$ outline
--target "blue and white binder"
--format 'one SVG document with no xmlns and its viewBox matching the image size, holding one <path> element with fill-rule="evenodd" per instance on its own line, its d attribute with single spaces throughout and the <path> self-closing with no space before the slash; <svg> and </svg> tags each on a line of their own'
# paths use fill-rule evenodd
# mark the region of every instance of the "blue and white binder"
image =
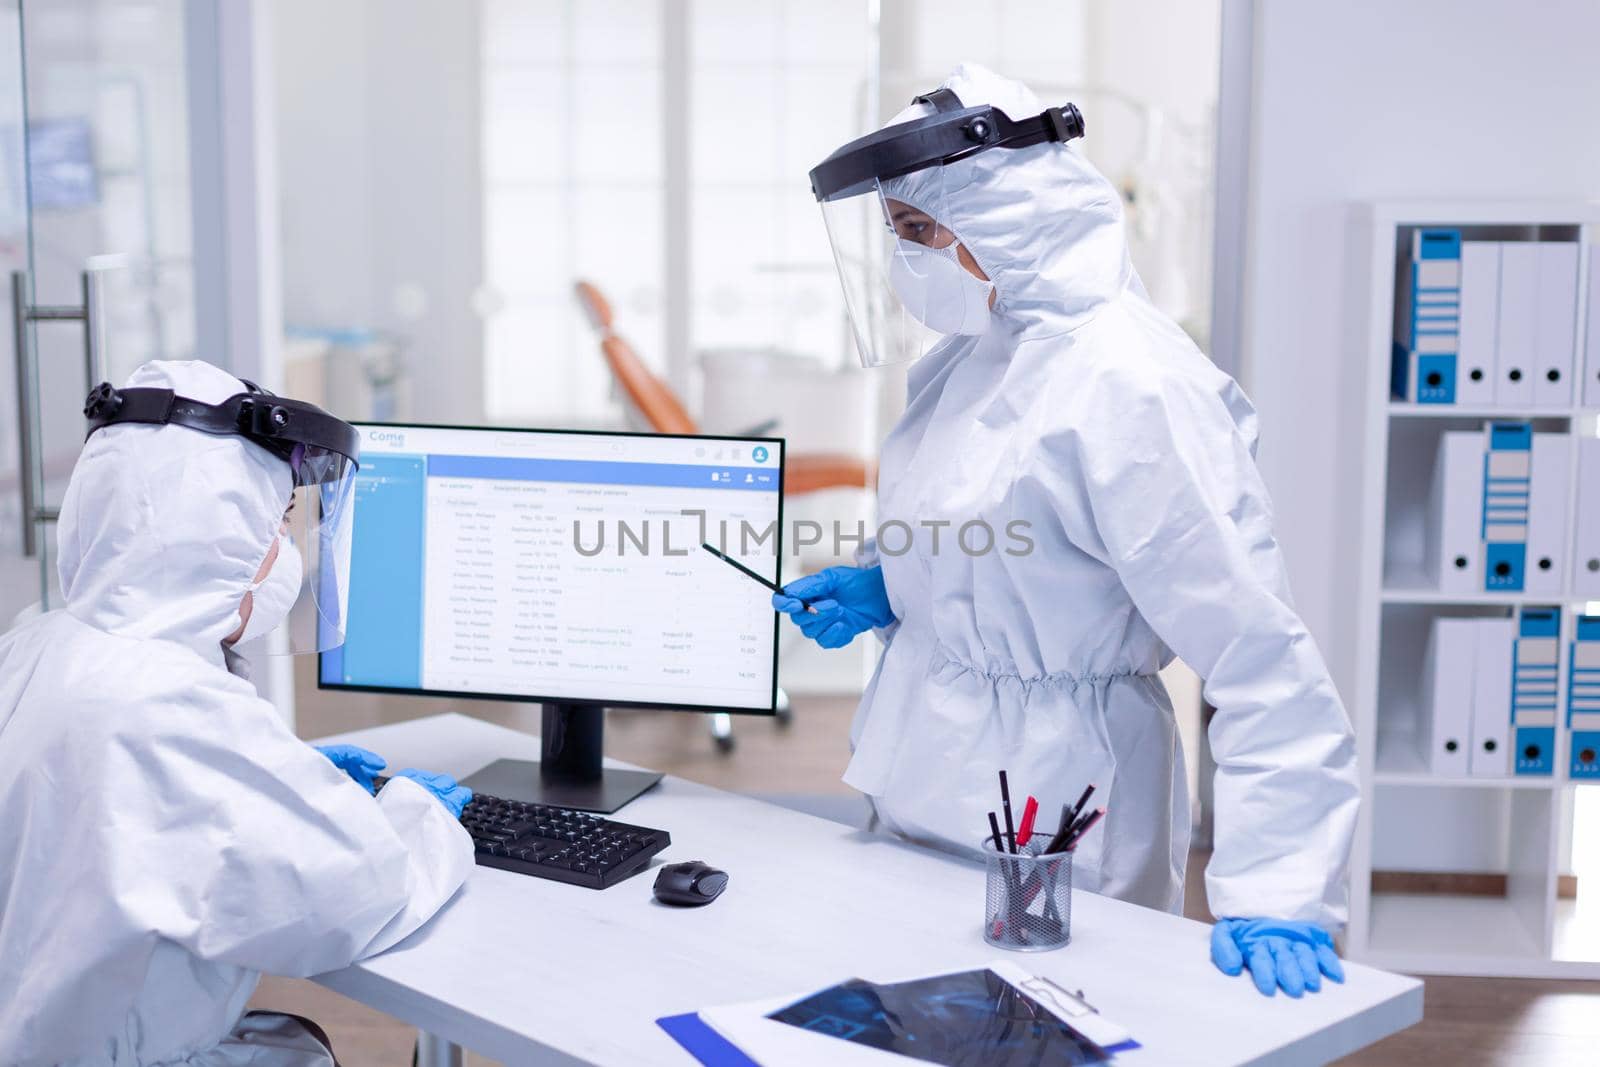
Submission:
<svg viewBox="0 0 1600 1067">
<path fill-rule="evenodd" d="M 1555 731 L 1558 708 L 1560 608 L 1527 606 L 1520 609 L 1513 655 L 1513 685 L 1511 699 L 1511 718 L 1514 774 L 1524 776 L 1547 776 L 1553 773 L 1555 754 Z"/>
<path fill-rule="evenodd" d="M 1600 601 L 1600 437 L 1581 436 L 1578 440 L 1578 477 L 1577 514 L 1573 527 L 1574 549 L 1574 569 L 1571 589 L 1579 596 Z M 1592 305 L 1591 320 L 1600 316 L 1600 304 Z"/>
<path fill-rule="evenodd" d="M 1562 595 L 1566 578 L 1567 547 L 1571 528 L 1569 504 L 1572 440 L 1566 433 L 1534 433 L 1531 451 L 1529 512 L 1524 592 L 1532 596 L 1557 597 Z"/>
<path fill-rule="evenodd" d="M 1488 428 L 1489 445 L 1484 461 L 1482 542 L 1484 547 L 1484 590 L 1490 592 L 1519 592 L 1524 589 L 1531 494 L 1533 432 L 1530 423 L 1497 423 Z"/>
<path fill-rule="evenodd" d="M 1496 407 L 1525 410 L 1535 404 L 1534 372 L 1537 349 L 1539 307 L 1538 274 L 1540 252 L 1538 243 L 1510 241 L 1501 244 L 1499 301 L 1496 348 L 1497 368 L 1495 388 Z"/>
<path fill-rule="evenodd" d="M 1472 748 L 1469 760 L 1469 772 L 1473 777 L 1503 778 L 1510 772 L 1510 747 L 1511 697 L 1514 687 L 1514 647 L 1517 636 L 1517 620 L 1511 616 L 1474 619 L 1476 635 L 1473 669 L 1474 691 L 1472 710 Z"/>
<path fill-rule="evenodd" d="M 1441 617 L 1433 620 L 1423 666 L 1420 716 L 1418 737 L 1422 756 L 1431 773 L 1438 776 L 1466 777 L 1469 773 L 1475 675 L 1474 671 L 1478 619 Z"/>
<path fill-rule="evenodd" d="M 1575 636 L 1571 645 L 1567 702 L 1567 725 L 1570 743 L 1569 777 L 1574 780 L 1600 780 L 1600 615 L 1583 614 L 1576 617 Z"/>
<path fill-rule="evenodd" d="M 1495 402 L 1500 273 L 1500 242 L 1467 240 L 1462 242 L 1459 330 L 1455 401 L 1458 405 L 1485 408 L 1493 407 Z"/>
<path fill-rule="evenodd" d="M 1572 384 L 1576 352 L 1579 260 L 1579 244 L 1569 241 L 1537 242 L 1534 332 L 1532 351 L 1532 389 L 1534 406 L 1544 408 L 1563 408 L 1572 406 L 1574 394 Z"/>
<path fill-rule="evenodd" d="M 1600 407 L 1600 312 L 1600 275 L 1600 245 L 1591 245 L 1587 248 L 1588 256 L 1588 307 L 1583 378 L 1584 384 L 1580 394 L 1586 407 Z"/>
<path fill-rule="evenodd" d="M 1396 327 L 1391 386 L 1394 397 L 1421 404 L 1454 404 L 1457 391 L 1457 363 L 1461 302 L 1461 238 L 1459 229 L 1415 229 L 1396 309 Z"/>
<path fill-rule="evenodd" d="M 1441 435 L 1433 473 L 1425 531 L 1424 566 L 1427 576 L 1442 593 L 1463 595 L 1479 593 L 1483 588 L 1482 543 L 1485 434 L 1481 431 L 1447 431 Z"/>
</svg>

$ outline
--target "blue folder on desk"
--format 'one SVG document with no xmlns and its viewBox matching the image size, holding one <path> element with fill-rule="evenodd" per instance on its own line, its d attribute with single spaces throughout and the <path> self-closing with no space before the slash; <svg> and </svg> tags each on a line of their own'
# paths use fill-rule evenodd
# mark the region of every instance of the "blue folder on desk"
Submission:
<svg viewBox="0 0 1600 1067">
<path fill-rule="evenodd" d="M 720 1035 L 694 1013 L 658 1018 L 655 1023 L 705 1067 L 760 1067 L 757 1063 Z"/>
</svg>

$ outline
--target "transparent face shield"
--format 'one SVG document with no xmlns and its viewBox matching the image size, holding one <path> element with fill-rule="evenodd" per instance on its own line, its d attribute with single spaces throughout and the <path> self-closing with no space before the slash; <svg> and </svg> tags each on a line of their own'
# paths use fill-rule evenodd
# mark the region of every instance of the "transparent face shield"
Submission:
<svg viewBox="0 0 1600 1067">
<path fill-rule="evenodd" d="M 292 502 L 280 529 L 279 558 L 273 566 L 292 565 L 285 552 L 298 556 L 300 574 L 297 595 L 286 619 L 275 629 L 285 630 L 289 655 L 324 651 L 340 646 L 345 640 L 352 540 L 356 463 L 340 453 L 299 445 L 290 461 L 294 479 Z M 275 651 L 270 644 L 261 647 L 266 651 Z"/>
<path fill-rule="evenodd" d="M 995 301 L 995 291 L 970 250 L 961 246 L 948 199 L 946 168 L 981 152 L 1071 141 L 1084 136 L 1083 116 L 1069 103 L 1033 114 L 1009 115 L 997 106 L 976 102 L 967 107 L 952 88 L 944 86 L 913 98 L 921 116 L 884 127 L 841 146 L 809 172 L 812 191 L 822 210 L 862 365 L 872 367 L 918 359 L 947 336 L 982 334 Z"/>
<path fill-rule="evenodd" d="M 977 265 L 942 219 L 951 218 L 945 195 L 945 168 L 937 165 L 900 178 L 872 182 L 861 192 L 820 202 L 862 365 L 868 368 L 917 360 L 949 335 L 982 333 L 993 301 L 993 286 L 973 271 Z"/>
</svg>

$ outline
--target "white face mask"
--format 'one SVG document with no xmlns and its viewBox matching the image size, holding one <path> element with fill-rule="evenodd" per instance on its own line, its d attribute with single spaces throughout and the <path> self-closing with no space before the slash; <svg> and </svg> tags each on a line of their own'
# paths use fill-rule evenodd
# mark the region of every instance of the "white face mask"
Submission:
<svg viewBox="0 0 1600 1067">
<path fill-rule="evenodd" d="M 945 335 L 976 335 L 984 332 L 990 318 L 989 299 L 994 285 L 973 275 L 959 262 L 955 242 L 940 250 L 900 239 L 889 269 L 890 284 L 908 312 L 935 332 Z"/>
<path fill-rule="evenodd" d="M 249 587 L 252 597 L 251 612 L 237 643 L 244 644 L 276 629 L 288 616 L 299 595 L 303 576 L 303 565 L 300 553 L 292 538 L 280 535 L 277 558 L 265 578 Z"/>
</svg>

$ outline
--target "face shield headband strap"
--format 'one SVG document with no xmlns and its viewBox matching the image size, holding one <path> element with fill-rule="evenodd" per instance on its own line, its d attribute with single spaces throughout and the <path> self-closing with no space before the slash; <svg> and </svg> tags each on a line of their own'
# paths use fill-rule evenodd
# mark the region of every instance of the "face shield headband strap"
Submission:
<svg viewBox="0 0 1600 1067">
<path fill-rule="evenodd" d="M 116 388 L 104 382 L 90 392 L 83 411 L 88 421 L 87 437 L 103 427 L 120 424 L 178 425 L 215 436 L 241 435 L 288 462 L 305 455 L 309 450 L 336 453 L 358 467 L 359 436 L 355 428 L 315 406 L 304 402 L 278 398 L 251 385 L 252 391 L 236 394 L 214 405 L 177 395 L 173 390 L 160 388 Z M 297 474 L 306 465 L 296 463 Z"/>
<path fill-rule="evenodd" d="M 1015 121 L 993 105 L 963 108 L 957 94 L 947 87 L 914 99 L 934 107 L 934 115 L 893 126 L 858 139 L 834 153 L 809 173 L 815 199 L 823 202 L 859 194 L 871 183 L 909 174 L 932 166 L 951 163 L 990 148 L 1017 149 L 1047 142 L 1066 142 L 1084 137 L 1085 129 L 1081 112 L 1073 103 L 1046 109 L 1038 115 Z"/>
</svg>

